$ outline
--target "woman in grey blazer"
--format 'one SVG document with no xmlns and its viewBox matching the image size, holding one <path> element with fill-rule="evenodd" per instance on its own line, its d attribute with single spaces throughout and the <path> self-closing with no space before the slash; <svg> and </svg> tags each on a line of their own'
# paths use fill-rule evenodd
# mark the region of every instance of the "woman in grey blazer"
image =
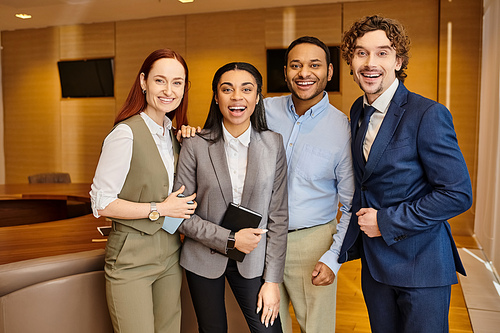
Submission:
<svg viewBox="0 0 500 333">
<path fill-rule="evenodd" d="M 281 325 L 278 316 L 280 298 L 278 284 L 282 282 L 286 249 L 288 223 L 286 165 L 286 158 L 281 136 L 267 129 L 262 96 L 262 77 L 255 67 L 247 63 L 229 63 L 219 69 L 215 74 L 212 84 L 213 98 L 204 128 L 197 136 L 184 139 L 179 159 L 175 188 L 180 184 L 186 185 L 185 195 L 196 193 L 198 206 L 191 218 L 184 220 L 179 229 L 185 236 L 180 263 L 185 270 L 198 322 L 200 332 L 227 332 L 227 326 L 224 299 L 224 286 L 227 279 L 252 332 L 281 332 Z M 262 218 L 257 228 L 247 228 L 234 232 L 220 225 L 227 207 L 232 202 L 261 214 Z M 226 256 L 227 250 L 234 248 L 246 254 L 242 262 L 238 262 Z"/>
</svg>

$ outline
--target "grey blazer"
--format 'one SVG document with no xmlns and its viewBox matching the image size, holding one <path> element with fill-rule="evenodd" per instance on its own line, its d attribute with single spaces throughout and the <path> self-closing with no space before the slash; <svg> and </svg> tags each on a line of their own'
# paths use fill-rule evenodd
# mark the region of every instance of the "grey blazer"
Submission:
<svg viewBox="0 0 500 333">
<path fill-rule="evenodd" d="M 219 226 L 229 203 L 233 201 L 231 182 L 225 152 L 223 139 L 213 143 L 199 136 L 184 139 L 179 159 L 174 190 L 183 185 L 187 186 L 183 194 L 189 195 L 196 192 L 197 209 L 190 219 L 185 219 L 178 230 L 186 236 L 182 247 L 180 263 L 182 267 L 198 275 L 208 278 L 218 278 L 224 273 L 229 258 L 213 250 L 225 253 L 230 230 Z M 253 129 L 248 152 L 247 172 L 242 196 L 241 205 L 262 214 L 262 219 L 259 228 L 265 228 L 269 230 L 262 238 L 259 244 L 242 262 L 238 262 L 238 270 L 242 276 L 249 279 L 262 276 L 266 282 L 282 282 L 285 262 L 288 226 L 287 169 L 286 158 L 281 135 L 270 131 L 258 132 Z"/>
</svg>

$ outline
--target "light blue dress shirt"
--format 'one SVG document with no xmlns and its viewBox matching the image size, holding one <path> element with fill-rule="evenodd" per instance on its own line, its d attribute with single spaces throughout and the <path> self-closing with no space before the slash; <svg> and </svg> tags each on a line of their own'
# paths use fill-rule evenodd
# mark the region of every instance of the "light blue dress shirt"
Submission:
<svg viewBox="0 0 500 333">
<path fill-rule="evenodd" d="M 290 230 L 316 226 L 324 224 L 335 219 L 340 204 L 340 210 L 342 214 L 337 224 L 337 232 L 333 237 L 333 243 L 330 249 L 321 257 L 320 261 L 325 263 L 336 275 L 340 267 L 338 260 L 340 250 L 349 222 L 351 214 L 350 210 L 354 191 L 354 181 L 351 152 L 351 139 L 349 122 L 347 116 L 329 103 L 328 96 L 324 91 L 324 98 L 301 116 L 296 114 L 291 95 L 278 97 L 266 98 L 264 101 L 268 126 L 272 130 L 279 133 L 283 136 L 288 166 L 289 229 Z"/>
</svg>

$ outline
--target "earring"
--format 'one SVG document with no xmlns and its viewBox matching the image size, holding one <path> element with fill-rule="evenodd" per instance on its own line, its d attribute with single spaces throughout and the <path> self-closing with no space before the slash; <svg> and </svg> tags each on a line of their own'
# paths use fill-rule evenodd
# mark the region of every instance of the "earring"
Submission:
<svg viewBox="0 0 500 333">
<path fill-rule="evenodd" d="M 353 70 L 351 68 L 350 72 L 350 75 L 353 75 Z"/>
<path fill-rule="evenodd" d="M 142 92 L 145 96 L 146 93 L 146 90 L 144 89 L 143 88 Z"/>
</svg>

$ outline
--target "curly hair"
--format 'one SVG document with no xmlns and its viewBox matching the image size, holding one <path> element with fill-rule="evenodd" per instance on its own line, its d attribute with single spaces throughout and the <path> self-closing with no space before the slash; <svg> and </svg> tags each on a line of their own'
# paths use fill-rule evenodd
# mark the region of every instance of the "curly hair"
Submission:
<svg viewBox="0 0 500 333">
<path fill-rule="evenodd" d="M 410 39 L 405 28 L 402 24 L 395 20 L 374 15 L 375 16 L 368 16 L 355 22 L 348 31 L 345 32 L 342 39 L 341 48 L 342 57 L 350 66 L 353 56 L 357 38 L 363 37 L 368 32 L 379 30 L 384 31 L 396 51 L 396 57 L 402 59 L 402 65 L 400 70 L 396 71 L 396 76 L 402 83 L 407 76 L 406 71 L 409 61 Z"/>
</svg>

